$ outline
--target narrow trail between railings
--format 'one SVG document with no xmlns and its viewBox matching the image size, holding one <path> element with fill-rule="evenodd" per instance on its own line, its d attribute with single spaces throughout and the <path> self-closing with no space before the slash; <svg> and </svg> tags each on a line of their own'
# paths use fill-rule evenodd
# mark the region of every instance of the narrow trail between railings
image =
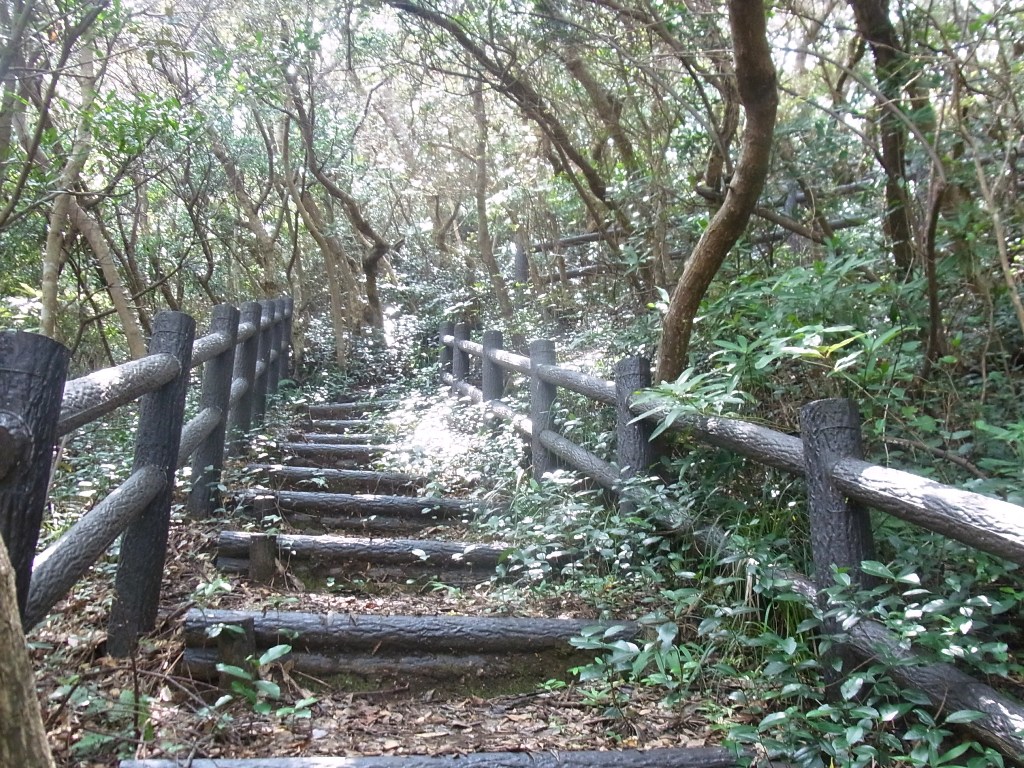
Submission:
<svg viewBox="0 0 1024 768">
<path fill-rule="evenodd" d="M 207 743 L 187 760 L 160 758 L 122 761 L 121 768 L 255 768 L 379 768 L 405 766 L 587 766 L 705 768 L 739 765 L 731 751 L 712 745 L 708 727 L 699 717 L 660 709 L 656 700 L 631 700 L 629 712 L 616 716 L 587 705 L 585 692 L 572 683 L 568 668 L 589 661 L 568 642 L 585 628 L 607 623 L 610 637 L 635 638 L 642 630 L 632 622 L 599 622 L 593 609 L 565 594 L 539 595 L 492 578 L 506 548 L 501 542 L 479 540 L 469 524 L 474 515 L 496 513 L 466 499 L 428 496 L 426 477 L 380 469 L 386 456 L 435 450 L 438 436 L 418 446 L 417 438 L 437 416 L 430 408 L 401 410 L 408 427 L 410 412 L 425 428 L 411 428 L 399 443 L 389 443 L 383 426 L 403 404 L 375 391 L 332 405 L 311 406 L 298 416 L 274 460 L 251 465 L 246 472 L 257 488 L 239 491 L 234 530 L 220 531 L 216 566 L 243 585 L 210 607 L 192 608 L 186 616 L 181 670 L 215 694 L 215 685 L 268 716 Z"/>
</svg>

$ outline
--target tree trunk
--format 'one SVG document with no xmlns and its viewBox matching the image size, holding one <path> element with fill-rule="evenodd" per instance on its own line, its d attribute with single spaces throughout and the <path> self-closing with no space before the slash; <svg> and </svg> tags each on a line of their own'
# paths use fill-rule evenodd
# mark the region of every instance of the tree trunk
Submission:
<svg viewBox="0 0 1024 768">
<path fill-rule="evenodd" d="M 58 313 L 58 280 L 63 263 L 70 208 L 74 200 L 72 189 L 77 185 L 89 154 L 91 142 L 90 113 L 96 97 L 96 85 L 97 79 L 91 47 L 87 45 L 83 48 L 80 65 L 80 81 L 81 101 L 79 121 L 69 155 L 56 184 L 58 190 L 49 217 L 41 275 L 41 296 L 40 333 L 51 338 L 56 338 L 56 320 Z"/>
<path fill-rule="evenodd" d="M 489 176 L 488 171 L 488 128 L 482 86 L 477 84 L 472 91 L 473 111 L 478 130 L 476 145 L 476 199 L 478 226 L 478 244 L 480 257 L 486 267 L 501 315 L 506 320 L 512 320 L 513 309 L 506 285 L 494 255 L 493 244 L 489 229 L 487 205 Z"/>
<path fill-rule="evenodd" d="M 145 335 L 135 311 L 132 306 L 131 300 L 122 283 L 121 278 L 113 258 L 110 245 L 99 226 L 79 204 L 73 197 L 69 204 L 69 212 L 73 225 L 84 237 L 93 252 L 106 284 L 107 292 L 120 320 L 132 358 L 139 359 L 147 354 Z"/>
<path fill-rule="evenodd" d="M 52 768 L 54 764 L 48 746 L 35 687 L 32 667 L 20 621 L 16 597 L 14 574 L 5 545 L 0 538 L 0 645 L 4 650 L 5 657 L 0 666 L 0 765 L 30 768 Z"/>
<path fill-rule="evenodd" d="M 684 369 L 694 320 L 703 297 L 729 251 L 741 235 L 756 204 L 769 170 L 778 99 L 775 70 L 766 36 L 766 24 L 763 4 L 757 0 L 729 0 L 729 14 L 740 100 L 747 115 L 739 160 L 723 205 L 715 214 L 690 257 L 672 295 L 660 344 L 656 381 L 675 380 Z"/>
<path fill-rule="evenodd" d="M 883 102 L 880 106 L 879 128 L 881 149 L 881 163 L 886 176 L 885 192 L 886 198 L 885 229 L 890 239 L 895 264 L 901 275 L 909 272 L 913 265 L 912 232 L 906 190 L 907 179 L 905 160 L 906 129 L 896 113 L 900 108 L 900 98 L 907 76 L 905 55 L 889 16 L 889 0 L 848 0 L 854 12 L 858 33 L 870 46 L 874 56 L 876 77 Z"/>
</svg>

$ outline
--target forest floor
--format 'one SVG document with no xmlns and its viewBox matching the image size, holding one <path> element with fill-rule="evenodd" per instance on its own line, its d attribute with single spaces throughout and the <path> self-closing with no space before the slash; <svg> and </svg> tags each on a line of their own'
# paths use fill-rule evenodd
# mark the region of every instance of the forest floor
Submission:
<svg viewBox="0 0 1024 768">
<path fill-rule="evenodd" d="M 340 755 L 452 755 L 476 751 L 532 751 L 706 746 L 720 740 L 721 731 L 705 713 L 729 709 L 728 703 L 695 698 L 666 709 L 651 689 L 577 683 L 569 669 L 557 667 L 546 680 L 465 680 L 450 690 L 399 683 L 387 688 L 346 686 L 344 690 L 293 669 L 286 655 L 264 672 L 280 686 L 281 694 L 270 715 L 259 714 L 242 695 L 225 702 L 217 686 L 193 680 L 181 671 L 184 615 L 192 607 L 411 615 L 475 615 L 597 619 L 599 613 L 579 595 L 556 589 L 526 589 L 492 579 L 474 586 L 363 580 L 344 582 L 329 580 L 310 588 L 285 572 L 270 585 L 253 584 L 244 576 L 220 573 L 215 566 L 217 535 L 222 528 L 241 528 L 242 520 L 193 521 L 174 515 L 157 630 L 142 640 L 135 659 L 112 659 L 105 655 L 105 628 L 112 597 L 113 558 L 100 563 L 30 636 L 46 726 L 58 766 L 116 766 L 119 759 L 158 757 L 232 757 Z M 463 478 L 473 449 L 465 434 L 449 431 L 436 407 L 403 419 L 402 436 L 430 435 L 418 455 L 458 463 Z M 473 531 L 450 528 L 420 533 L 425 537 L 468 537 Z"/>
</svg>

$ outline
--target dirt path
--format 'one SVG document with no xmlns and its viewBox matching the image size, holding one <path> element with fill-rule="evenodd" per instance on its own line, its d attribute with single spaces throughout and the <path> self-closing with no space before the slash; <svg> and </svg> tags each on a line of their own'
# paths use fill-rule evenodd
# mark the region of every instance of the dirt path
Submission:
<svg viewBox="0 0 1024 768">
<path fill-rule="evenodd" d="M 68 741 L 58 756 L 65 765 L 113 765 L 115 756 L 128 757 L 123 767 L 186 765 L 194 758 L 299 758 L 317 756 L 461 756 L 479 752 L 566 754 L 551 765 L 578 764 L 713 766 L 734 764 L 724 750 L 704 749 L 713 739 L 695 704 L 668 711 L 638 689 L 600 690 L 573 684 L 569 667 L 588 662 L 567 641 L 583 627 L 600 623 L 593 608 L 572 595 L 527 592 L 492 579 L 502 542 L 473 541 L 469 523 L 476 507 L 462 498 L 426 496 L 429 478 L 417 477 L 417 468 L 473 450 L 464 437 L 441 429 L 434 411 L 400 412 L 398 428 L 373 413 L 374 403 L 316 407 L 299 418 L 276 455 L 241 474 L 257 485 L 239 492 L 239 507 L 228 525 L 197 532 L 195 525 L 175 525 L 169 580 L 183 586 L 165 596 L 163 633 L 144 643 L 135 664 L 113 665 L 101 657 L 103 640 L 87 631 L 47 625 L 37 632 L 41 649 L 63 633 L 78 641 L 59 649 L 66 669 L 78 670 L 54 680 L 48 715 L 51 730 Z M 628 622 L 617 622 L 625 639 L 640 631 Z M 588 750 L 616 750 L 616 756 L 582 753 Z M 95 604 L 84 600 L 77 608 L 88 614 Z M 266 762 L 237 762 L 237 766 L 276 765 Z"/>
</svg>

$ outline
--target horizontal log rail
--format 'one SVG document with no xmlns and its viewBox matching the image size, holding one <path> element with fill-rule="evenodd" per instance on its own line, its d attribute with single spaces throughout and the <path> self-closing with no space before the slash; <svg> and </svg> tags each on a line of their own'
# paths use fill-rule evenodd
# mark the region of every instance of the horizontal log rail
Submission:
<svg viewBox="0 0 1024 768">
<path fill-rule="evenodd" d="M 819 601 L 820 589 L 831 584 L 834 565 L 848 570 L 856 583 L 868 584 L 860 572 L 860 562 L 875 558 L 865 505 L 1015 563 L 1024 564 L 1024 507 L 936 482 L 914 474 L 869 463 L 860 456 L 860 427 L 855 405 L 851 401 L 829 400 L 808 404 L 801 412 L 802 434 L 796 437 L 752 422 L 685 411 L 669 399 L 640 391 L 650 385 L 649 362 L 630 357 L 618 365 L 614 383 L 555 364 L 553 343 L 544 341 L 531 342 L 529 358 L 501 350 L 501 333 L 486 331 L 482 343 L 469 342 L 467 325 L 447 323 L 440 329 L 442 379 L 455 394 L 486 406 L 495 417 L 513 421 L 517 430 L 530 440 L 535 478 L 559 466 L 573 467 L 625 501 L 640 502 L 635 490 L 622 482 L 652 465 L 650 433 L 659 424 L 668 434 L 681 434 L 806 479 L 816 578 L 795 574 L 776 574 L 807 600 Z M 949 664 L 931 662 L 907 647 L 898 635 L 875 621 L 866 618 L 844 631 L 831 627 L 837 645 L 851 649 L 858 657 L 886 662 L 898 683 L 922 690 L 936 710 L 975 709 L 982 716 L 960 726 L 973 737 L 1017 761 L 1024 752 L 1024 705 Z M 614 463 L 605 460 L 559 434 L 551 417 L 558 387 L 567 389 L 597 402 L 616 407 L 618 444 Z M 704 524 L 680 509 L 667 509 L 657 523 L 691 538 L 702 550 L 731 553 L 728 533 L 717 526 Z M 531 402 L 528 419 L 502 400 L 511 370 L 530 378 Z M 482 371 L 482 388 L 468 381 L 474 357 Z"/>
<path fill-rule="evenodd" d="M 0 449 L 5 439 L 14 449 L 23 441 L 39 454 L 34 460 L 0 464 L 0 474 L 11 475 L 0 488 L 0 531 L 17 568 L 16 579 L 22 622 L 26 629 L 39 622 L 123 533 L 107 647 L 113 656 L 131 654 L 140 634 L 154 627 L 163 571 L 175 471 L 191 462 L 193 484 L 188 506 L 190 515 L 208 516 L 220 503 L 218 490 L 226 446 L 236 453 L 244 446 L 244 433 L 262 418 L 267 396 L 276 392 L 281 379 L 288 375 L 292 314 L 290 298 L 245 303 L 240 310 L 226 304 L 212 308 L 210 333 L 196 340 L 192 317 L 176 311 L 156 315 L 148 356 L 65 382 L 67 352 L 60 345 L 33 334 L 9 331 L 0 332 L 0 398 L 13 416 L 6 423 L 0 418 Z M 48 550 L 35 557 L 55 439 L 95 421 L 134 401 L 140 402 L 132 475 L 75 522 Z M 192 370 L 203 366 L 198 410 L 186 424 L 185 403 Z M 22 358 L 37 358 L 44 353 L 56 361 L 30 382 Z M 54 393 L 64 392 L 54 403 L 44 406 L 32 392 L 44 383 Z M 229 427 L 236 442 L 228 444 Z"/>
</svg>

